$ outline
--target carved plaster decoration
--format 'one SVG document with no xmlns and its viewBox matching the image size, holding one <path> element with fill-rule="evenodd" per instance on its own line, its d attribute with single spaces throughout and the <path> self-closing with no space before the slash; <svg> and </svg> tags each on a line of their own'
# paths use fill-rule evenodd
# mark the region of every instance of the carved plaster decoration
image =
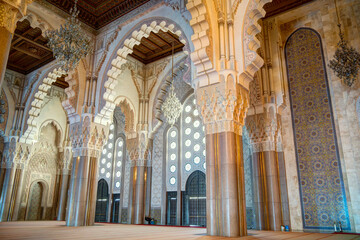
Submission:
<svg viewBox="0 0 360 240">
<path fill-rule="evenodd" d="M 181 30 L 174 32 L 174 25 L 172 24 L 169 25 L 164 21 L 159 24 L 155 20 L 149 25 L 142 25 L 141 29 L 132 33 L 131 37 L 125 40 L 122 48 L 117 51 L 117 56 L 112 62 L 112 68 L 107 72 L 108 79 L 104 85 L 106 89 L 104 94 L 104 98 L 106 102 L 105 106 L 104 106 L 95 118 L 95 122 L 103 124 L 110 124 L 112 115 L 115 107 L 114 100 L 114 89 L 117 83 L 117 77 L 121 74 L 123 70 L 122 66 L 128 62 L 127 55 L 133 52 L 133 46 L 140 44 L 142 38 L 149 36 L 151 32 L 157 33 L 161 30 L 165 32 L 169 31 L 178 36 L 179 36 L 181 42 L 186 46 L 186 42 L 181 36 Z"/>
<path fill-rule="evenodd" d="M 68 75 L 65 79 L 65 80 L 69 85 L 69 87 L 65 89 L 65 92 L 67 96 L 63 102 L 62 100 L 62 105 L 68 116 L 70 124 L 80 120 L 80 118 L 76 111 L 78 101 L 78 97 L 77 93 L 79 92 L 79 80 L 78 71 L 76 68 L 75 70 L 68 74 Z"/>
<path fill-rule="evenodd" d="M 45 32 L 53 29 L 48 22 L 35 13 L 31 11 L 28 11 L 27 15 L 23 17 L 19 20 L 20 22 L 24 20 L 28 20 L 32 28 L 39 28 L 42 32 L 42 34 L 45 38 Z"/>
<path fill-rule="evenodd" d="M 12 97 L 13 100 L 16 104 L 19 92 L 18 90 L 23 86 L 23 82 L 25 82 L 25 75 L 12 71 L 7 69 L 5 72 L 5 76 L 4 78 Z"/>
<path fill-rule="evenodd" d="M 4 168 L 10 168 L 14 167 L 23 169 L 31 156 L 32 148 L 32 146 L 28 144 L 22 143 L 17 142 L 17 137 L 11 137 L 10 136 L 9 141 L 5 142 L 4 150 L 2 159 L 1 163 L 1 167 Z"/>
<path fill-rule="evenodd" d="M 37 131 L 38 131 L 36 122 L 39 115 L 43 106 L 45 96 L 47 96 L 47 94 L 52 85 L 52 83 L 56 81 L 57 78 L 62 76 L 62 75 L 66 73 L 59 69 L 54 69 L 44 78 L 42 83 L 39 87 L 37 92 L 35 93 L 34 98 L 34 99 L 31 104 L 31 108 L 29 111 L 29 116 L 27 122 L 28 127 L 20 139 L 20 142 L 32 144 L 35 140 L 35 136 L 38 136 Z"/>
<path fill-rule="evenodd" d="M 125 121 L 124 130 L 126 135 L 130 134 L 135 132 L 135 114 L 130 105 L 126 99 L 125 99 L 118 104 L 121 110 L 121 113 L 125 115 Z M 120 119 L 116 110 L 115 110 L 114 114 L 116 118 L 116 119 Z"/>
<path fill-rule="evenodd" d="M 107 138 L 108 130 L 108 126 L 106 126 L 92 122 L 91 121 L 89 116 L 84 117 L 82 122 L 77 122 L 70 125 L 69 137 L 70 137 L 72 145 L 73 157 L 84 156 L 96 157 L 96 158 L 100 157 L 101 151 L 104 144 Z"/>
<path fill-rule="evenodd" d="M 249 106 L 248 101 L 249 95 L 248 91 L 240 85 L 235 83 L 230 79 L 227 81 L 233 82 L 231 87 L 229 83 L 222 82 L 204 87 L 200 88 L 196 91 L 196 95 L 198 106 L 199 106 L 207 134 L 212 134 L 224 132 L 234 132 L 239 135 L 242 135 L 242 129 L 247 110 Z"/>
<path fill-rule="evenodd" d="M 139 131 L 136 138 L 128 138 L 126 144 L 128 155 L 131 161 L 131 166 L 151 166 L 151 160 L 152 144 L 152 140 L 149 139 L 146 131 Z"/>
<path fill-rule="evenodd" d="M 251 0 L 248 4 L 244 22 L 243 33 L 244 33 L 243 40 L 243 44 L 245 60 L 244 65 L 244 72 L 239 76 L 247 82 L 251 82 L 254 75 L 263 65 L 265 61 L 258 55 L 257 51 L 260 47 L 260 42 L 257 38 L 256 35 L 261 32 L 261 27 L 258 23 L 259 19 L 264 17 L 266 12 L 263 8 L 265 4 L 273 0 Z"/>
<path fill-rule="evenodd" d="M 211 35 L 210 21 L 208 21 L 208 17 L 206 5 L 206 0 L 189 0 L 186 6 L 192 17 L 190 24 L 194 31 L 194 33 L 191 38 L 192 42 L 194 46 L 194 50 L 191 55 L 191 58 L 196 68 L 196 81 L 193 81 L 193 85 L 195 86 L 197 81 L 206 82 L 210 82 L 209 78 L 213 70 L 213 46 L 212 42 Z"/>
<path fill-rule="evenodd" d="M 275 112 L 276 106 L 275 104 L 268 104 L 264 106 L 264 112 L 259 114 L 249 115 L 246 118 L 246 127 L 249 133 L 251 143 L 253 148 L 253 152 L 273 151 L 282 152 L 281 123 L 281 117 Z"/>
<path fill-rule="evenodd" d="M 12 34 L 14 33 L 16 26 L 17 20 L 19 19 L 26 14 L 27 6 L 29 4 L 34 0 L 16 0 L 18 1 L 10 0 L 2 0 L 0 3 L 0 27 L 3 27 Z"/>
</svg>

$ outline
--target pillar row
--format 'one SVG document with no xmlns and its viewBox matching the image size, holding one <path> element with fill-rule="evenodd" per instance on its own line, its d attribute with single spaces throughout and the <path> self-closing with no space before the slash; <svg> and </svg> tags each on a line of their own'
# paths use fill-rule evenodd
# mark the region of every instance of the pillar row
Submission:
<svg viewBox="0 0 360 240">
<path fill-rule="evenodd" d="M 207 180 L 206 184 L 207 218 L 207 235 L 232 237 L 243 236 L 247 236 L 244 175 L 244 168 L 242 146 L 242 127 L 244 124 L 244 119 L 248 106 L 248 91 L 240 85 L 234 82 L 232 78 L 228 78 L 227 83 L 223 82 L 196 89 L 197 100 L 203 119 L 206 131 L 206 168 Z"/>
</svg>

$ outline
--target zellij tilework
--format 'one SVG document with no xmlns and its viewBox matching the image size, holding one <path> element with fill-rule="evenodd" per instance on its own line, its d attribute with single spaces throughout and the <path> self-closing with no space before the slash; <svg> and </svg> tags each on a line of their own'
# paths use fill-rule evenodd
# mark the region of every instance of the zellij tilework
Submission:
<svg viewBox="0 0 360 240">
<path fill-rule="evenodd" d="M 287 41 L 285 50 L 288 75 L 289 88 L 289 92 L 291 104 L 295 146 L 297 160 L 304 229 L 329 229 L 333 228 L 334 222 L 341 222 L 343 229 L 350 229 L 348 213 L 339 157 L 332 109 L 320 36 L 313 29 L 302 28 L 293 33 Z"/>
</svg>

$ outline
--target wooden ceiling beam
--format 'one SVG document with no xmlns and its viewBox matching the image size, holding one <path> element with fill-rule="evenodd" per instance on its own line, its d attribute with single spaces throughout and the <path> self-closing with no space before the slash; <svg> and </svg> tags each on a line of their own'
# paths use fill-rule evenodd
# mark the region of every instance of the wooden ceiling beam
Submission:
<svg viewBox="0 0 360 240">
<path fill-rule="evenodd" d="M 165 43 L 170 47 L 172 47 L 172 44 L 163 39 L 159 34 L 154 34 L 154 36 L 161 40 L 161 41 Z"/>
<path fill-rule="evenodd" d="M 15 36 L 20 38 L 35 45 L 48 51 L 52 52 L 53 51 L 49 48 L 34 41 L 30 39 L 24 37 L 20 35 L 15 33 Z"/>
<path fill-rule="evenodd" d="M 146 58 L 146 55 L 142 53 L 142 52 L 135 48 L 133 48 L 133 52 L 134 54 L 140 56 L 138 57 Z M 134 53 L 135 52 L 137 53 Z"/>
<path fill-rule="evenodd" d="M 143 38 L 143 40 L 149 42 L 149 43 L 154 45 L 158 48 L 162 49 L 161 45 L 160 47 L 159 45 L 148 38 Z"/>
<path fill-rule="evenodd" d="M 30 56 L 39 60 L 43 58 L 39 56 L 28 51 L 17 47 L 13 47 L 13 49 L 14 49 L 29 56 Z"/>
</svg>

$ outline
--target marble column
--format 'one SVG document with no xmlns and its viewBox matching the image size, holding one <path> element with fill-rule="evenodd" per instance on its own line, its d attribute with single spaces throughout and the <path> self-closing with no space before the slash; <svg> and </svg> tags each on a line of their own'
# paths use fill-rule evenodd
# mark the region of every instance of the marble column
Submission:
<svg viewBox="0 0 360 240">
<path fill-rule="evenodd" d="M 247 108 L 248 91 L 239 85 L 229 80 L 226 84 L 223 82 L 200 88 L 196 90 L 197 102 L 202 114 L 206 132 L 206 181 L 207 217 L 207 234 L 215 236 L 235 237 L 247 235 L 245 197 L 244 172 L 242 145 L 242 127 L 244 124 L 244 118 Z"/>
<path fill-rule="evenodd" d="M 134 196 L 133 202 L 132 213 L 133 215 L 131 219 L 133 224 L 144 224 L 145 211 L 145 207 L 146 185 L 146 181 L 145 176 L 147 171 L 145 166 L 135 166 L 130 169 L 132 170 L 134 179 L 133 180 L 134 185 L 133 186 L 133 198 Z"/>
<path fill-rule="evenodd" d="M 276 151 L 264 151 L 262 152 L 254 152 L 253 155 L 254 186 L 254 194 L 255 216 L 255 220 L 257 224 L 257 229 L 262 230 L 280 230 L 282 215 L 281 208 L 280 187 L 278 166 L 277 155 Z"/>
<path fill-rule="evenodd" d="M 12 195 L 14 183 L 16 168 L 16 167 L 12 165 L 13 166 L 8 166 L 5 171 L 5 173 L 2 191 L 1 195 L 0 206 L 0 221 L 9 221 L 9 210 L 11 202 Z"/>
<path fill-rule="evenodd" d="M 78 156 L 73 158 L 73 169 L 71 177 L 71 181 L 69 191 L 70 195 L 69 197 L 67 214 L 66 225 L 69 226 L 89 226 L 94 224 L 95 216 L 97 185 L 98 159 L 97 157 L 87 156 Z"/>
<path fill-rule="evenodd" d="M 60 193 L 58 205 L 57 220 L 60 221 L 64 221 L 65 219 L 65 214 L 67 199 L 67 195 L 69 187 L 69 180 L 70 176 L 69 171 L 68 169 L 63 169 L 62 171 L 60 183 L 60 188 L 59 195 Z"/>
<path fill-rule="evenodd" d="M 11 43 L 17 20 L 26 14 L 26 9 L 28 4 L 30 4 L 33 0 L 26 0 L 10 1 L 11 3 L 8 1 L 0 0 L 0 46 L 1 46 L 0 51 L 0 89 L 1 89 L 4 77 L 8 59 Z"/>
<path fill-rule="evenodd" d="M 12 215 L 12 220 L 15 221 L 19 220 L 18 217 L 20 207 L 23 188 L 24 176 L 25 170 L 20 168 L 16 170 L 14 185 L 16 186 L 16 195 L 14 203 L 13 212 L 11 215 Z"/>
</svg>

